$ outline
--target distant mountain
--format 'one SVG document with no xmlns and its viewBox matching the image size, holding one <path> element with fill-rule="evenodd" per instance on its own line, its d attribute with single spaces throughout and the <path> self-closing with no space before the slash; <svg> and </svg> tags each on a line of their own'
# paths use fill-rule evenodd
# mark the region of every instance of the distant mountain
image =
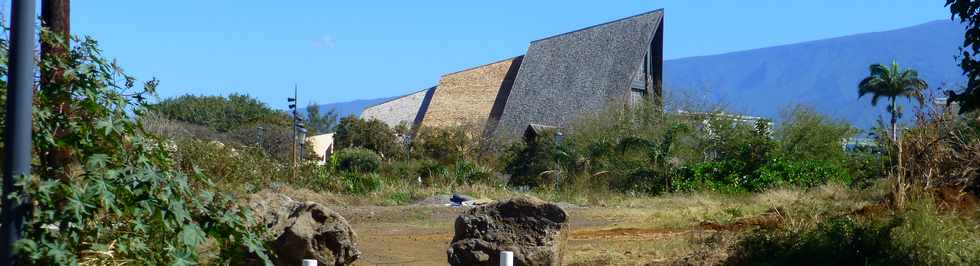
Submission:
<svg viewBox="0 0 980 266">
<path fill-rule="evenodd" d="M 894 60 L 904 67 L 911 67 L 919 71 L 919 75 L 929 83 L 930 90 L 934 91 L 940 86 L 948 88 L 963 84 L 964 80 L 954 58 L 963 39 L 964 30 L 960 24 L 947 20 L 939 20 L 911 27 L 888 31 L 860 34 L 842 37 L 724 54 L 695 57 L 664 61 L 664 90 L 686 91 L 722 101 L 735 111 L 778 119 L 780 108 L 797 103 L 813 105 L 820 111 L 837 118 L 844 119 L 862 128 L 869 128 L 883 112 L 885 104 L 872 109 L 869 97 L 857 100 L 857 83 L 869 74 L 868 65 L 875 63 L 889 63 Z M 906 118 L 910 117 L 910 107 L 906 107 Z"/>
<path fill-rule="evenodd" d="M 889 63 L 894 60 L 904 67 L 913 67 L 929 83 L 931 92 L 940 86 L 955 88 L 965 81 L 954 58 L 963 39 L 963 26 L 949 20 L 939 20 L 896 30 L 862 34 L 723 54 L 668 60 L 664 62 L 664 84 L 668 95 L 677 92 L 688 95 L 707 96 L 710 101 L 721 101 L 735 112 L 778 119 L 780 109 L 795 104 L 808 104 L 833 117 L 846 120 L 861 128 L 869 128 L 884 111 L 884 103 L 872 108 L 868 97 L 857 100 L 857 83 L 868 74 L 868 65 L 875 63 Z M 322 110 L 336 108 L 344 115 L 350 114 L 359 115 L 363 108 L 392 98 L 380 98 L 322 105 Z M 906 118 L 911 117 L 910 108 L 906 106 Z"/>
<path fill-rule="evenodd" d="M 351 115 L 360 116 L 361 112 L 367 107 L 392 99 L 393 97 L 388 97 L 386 98 L 382 98 L 358 100 L 343 102 L 332 103 L 320 105 L 321 114 L 333 109 L 337 110 L 338 114 L 338 119 Z M 305 108 L 301 108 L 301 112 L 305 114 Z"/>
</svg>

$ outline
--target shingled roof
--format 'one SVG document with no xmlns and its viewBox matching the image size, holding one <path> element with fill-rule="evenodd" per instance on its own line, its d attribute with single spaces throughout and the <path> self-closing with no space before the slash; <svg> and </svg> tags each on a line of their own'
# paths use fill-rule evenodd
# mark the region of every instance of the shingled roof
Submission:
<svg viewBox="0 0 980 266">
<path fill-rule="evenodd" d="M 633 77 L 643 65 L 645 57 L 653 45 L 662 48 L 663 9 L 650 12 L 534 41 L 530 45 L 494 131 L 494 136 L 517 136 L 530 124 L 543 124 L 566 127 L 582 113 L 595 112 L 605 108 L 610 103 L 627 99 Z M 655 68 L 660 69 L 660 61 L 657 57 Z"/>
<path fill-rule="evenodd" d="M 426 89 L 420 90 L 373 105 L 366 107 L 362 112 L 361 117 L 364 119 L 377 119 L 393 127 L 405 122 L 410 126 L 414 126 L 418 124 L 424 116 L 425 112 L 428 107 L 432 97 L 433 92 L 437 87 L 431 87 Z"/>
</svg>

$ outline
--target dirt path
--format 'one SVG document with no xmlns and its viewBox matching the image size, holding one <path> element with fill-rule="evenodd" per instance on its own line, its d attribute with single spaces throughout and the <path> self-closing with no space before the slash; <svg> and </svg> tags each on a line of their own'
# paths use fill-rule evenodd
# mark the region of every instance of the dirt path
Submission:
<svg viewBox="0 0 980 266">
<path fill-rule="evenodd" d="M 692 247 L 700 245 L 707 239 L 717 238 L 718 233 L 714 230 L 646 228 L 642 227 L 644 215 L 609 215 L 610 209 L 592 208 L 575 208 L 569 210 L 570 228 L 565 264 L 570 265 L 648 265 L 676 261 L 692 252 Z M 453 221 L 458 214 L 465 210 L 460 208 L 403 206 L 399 207 L 374 207 L 338 208 L 339 212 L 350 220 L 352 226 L 358 234 L 360 248 L 363 254 L 355 265 L 446 265 L 446 250 L 453 235 Z M 630 209 L 624 209 L 621 213 L 630 213 Z"/>
</svg>

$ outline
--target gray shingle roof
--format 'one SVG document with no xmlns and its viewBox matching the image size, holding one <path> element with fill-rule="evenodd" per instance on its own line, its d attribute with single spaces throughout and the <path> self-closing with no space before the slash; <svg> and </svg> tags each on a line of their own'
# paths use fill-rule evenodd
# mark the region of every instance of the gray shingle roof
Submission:
<svg viewBox="0 0 980 266">
<path fill-rule="evenodd" d="M 631 79 L 641 65 L 658 29 L 662 25 L 663 9 L 650 12 L 538 40 L 531 43 L 505 105 L 493 135 L 500 137 L 518 136 L 531 123 L 567 127 L 582 113 L 599 111 L 612 102 L 624 101 L 628 95 Z"/>
</svg>

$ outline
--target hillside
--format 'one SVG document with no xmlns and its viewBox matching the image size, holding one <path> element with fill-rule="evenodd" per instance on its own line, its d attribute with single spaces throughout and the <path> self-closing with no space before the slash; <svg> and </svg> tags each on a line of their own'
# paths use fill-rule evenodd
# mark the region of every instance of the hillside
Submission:
<svg viewBox="0 0 980 266">
<path fill-rule="evenodd" d="M 927 80 L 932 91 L 944 84 L 954 85 L 961 84 L 963 79 L 954 58 L 963 37 L 962 27 L 950 20 L 940 20 L 901 29 L 863 34 L 717 55 L 695 57 L 664 61 L 664 81 L 666 90 L 687 90 L 699 94 L 707 93 L 709 98 L 720 100 L 736 111 L 762 116 L 778 118 L 778 109 L 790 104 L 801 103 L 814 105 L 818 110 L 834 117 L 845 119 L 863 128 L 873 125 L 879 114 L 883 114 L 884 105 L 874 109 L 870 107 L 868 98 L 858 101 L 856 87 L 860 80 L 868 75 L 868 66 L 873 63 L 889 63 L 894 60 L 904 67 L 910 66 L 918 70 L 921 77 Z"/>
</svg>

